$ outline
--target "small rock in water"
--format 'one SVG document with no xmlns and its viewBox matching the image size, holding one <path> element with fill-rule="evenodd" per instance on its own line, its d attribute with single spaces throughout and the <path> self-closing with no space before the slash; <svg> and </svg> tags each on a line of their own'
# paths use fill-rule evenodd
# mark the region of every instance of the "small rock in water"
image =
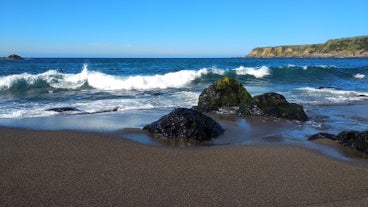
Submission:
<svg viewBox="0 0 368 207">
<path fill-rule="evenodd" d="M 241 83 L 232 78 L 224 77 L 224 78 L 217 80 L 214 84 L 203 90 L 199 97 L 198 104 L 195 109 L 202 112 L 208 112 L 214 110 L 218 110 L 223 107 L 238 107 L 239 105 L 246 104 L 251 98 L 251 96 Z"/>
<path fill-rule="evenodd" d="M 309 137 L 308 140 L 309 141 L 320 139 L 326 139 L 335 140 L 333 141 L 337 140 L 337 139 L 336 135 L 331 134 L 327 133 L 319 133 L 315 134 Z"/>
<path fill-rule="evenodd" d="M 74 107 L 60 107 L 56 108 L 52 108 L 45 110 L 47 111 L 61 112 L 59 113 L 63 112 L 77 111 L 81 111 L 80 110 Z"/>
</svg>

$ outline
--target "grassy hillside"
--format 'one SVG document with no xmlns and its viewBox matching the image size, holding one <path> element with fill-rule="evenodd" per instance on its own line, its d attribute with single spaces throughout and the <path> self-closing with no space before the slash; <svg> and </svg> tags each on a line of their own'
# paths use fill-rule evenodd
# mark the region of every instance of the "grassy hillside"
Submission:
<svg viewBox="0 0 368 207">
<path fill-rule="evenodd" d="M 251 53 L 246 57 L 270 57 L 268 58 L 277 57 L 368 57 L 368 36 L 359 36 L 361 37 L 345 38 L 329 40 L 325 43 L 321 44 L 299 45 L 280 46 L 274 47 L 261 47 L 253 49 Z"/>
</svg>

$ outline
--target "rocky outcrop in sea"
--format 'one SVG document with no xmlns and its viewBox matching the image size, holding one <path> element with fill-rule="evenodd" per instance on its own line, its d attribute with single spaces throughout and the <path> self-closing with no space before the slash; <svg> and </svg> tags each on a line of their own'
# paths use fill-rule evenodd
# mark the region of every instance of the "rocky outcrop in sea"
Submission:
<svg viewBox="0 0 368 207">
<path fill-rule="evenodd" d="M 257 96 L 252 97 L 243 86 L 243 85 L 232 78 L 226 77 L 218 80 L 213 84 L 204 90 L 199 97 L 198 106 L 192 107 L 196 110 L 203 112 L 216 111 L 220 109 L 231 107 L 235 114 L 242 116 L 258 116 L 280 118 L 291 120 L 307 121 L 308 117 L 304 111 L 303 106 L 295 103 L 289 103 L 282 94 L 272 93 L 267 93 Z"/>
</svg>

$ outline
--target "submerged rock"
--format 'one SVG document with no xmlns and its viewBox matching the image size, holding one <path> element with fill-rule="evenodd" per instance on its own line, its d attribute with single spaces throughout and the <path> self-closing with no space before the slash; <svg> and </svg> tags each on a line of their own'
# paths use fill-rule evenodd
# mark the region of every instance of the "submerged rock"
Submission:
<svg viewBox="0 0 368 207">
<path fill-rule="evenodd" d="M 319 139 L 326 139 L 335 140 L 333 141 L 337 140 L 337 136 L 332 134 L 326 133 L 319 133 L 315 134 L 309 137 L 308 140 L 309 141 L 311 141 Z"/>
<path fill-rule="evenodd" d="M 74 107 L 59 107 L 57 108 L 52 108 L 45 110 L 48 111 L 52 111 L 61 113 L 64 112 L 79 111 L 80 111 L 80 110 Z"/>
<path fill-rule="evenodd" d="M 213 84 L 207 88 L 203 90 L 199 97 L 198 105 L 195 109 L 202 112 L 208 112 L 214 110 L 218 110 L 223 107 L 237 107 L 241 105 L 246 104 L 251 98 L 251 96 L 239 81 L 238 83 L 235 79 L 227 77 L 223 78 L 218 80 Z"/>
<path fill-rule="evenodd" d="M 154 137 L 171 139 L 176 138 L 190 140 L 194 140 L 200 142 L 202 142 L 218 136 L 224 132 L 224 130 L 220 124 L 219 124 L 211 118 L 197 111 L 191 109 L 181 108 L 177 108 L 167 115 L 163 116 L 157 121 L 145 126 L 143 129 L 148 131 L 154 135 Z"/>
<path fill-rule="evenodd" d="M 289 103 L 285 98 L 285 97 L 280 94 L 276 93 L 266 93 L 261 95 L 253 97 L 248 104 L 244 104 L 240 107 L 239 111 L 241 115 L 256 116 L 268 116 L 278 118 L 282 118 L 292 120 L 307 121 L 308 118 L 302 106 L 294 103 Z"/>
</svg>

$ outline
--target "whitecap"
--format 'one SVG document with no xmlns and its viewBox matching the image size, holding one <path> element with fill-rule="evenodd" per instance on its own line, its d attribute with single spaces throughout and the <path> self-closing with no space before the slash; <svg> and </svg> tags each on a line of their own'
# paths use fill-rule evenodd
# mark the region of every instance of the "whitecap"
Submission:
<svg viewBox="0 0 368 207">
<path fill-rule="evenodd" d="M 201 70 L 209 70 L 206 72 L 216 74 L 218 75 L 222 75 L 221 76 L 225 74 L 226 71 L 221 69 L 218 69 L 217 67 L 213 67 L 208 69 L 205 68 Z"/>
<path fill-rule="evenodd" d="M 27 73 L 17 74 L 5 76 L 0 77 L 0 89 L 8 89 L 14 86 L 17 82 L 22 81 L 26 82 L 27 85 L 33 85 L 35 84 L 37 80 L 43 80 L 47 82 L 48 83 L 55 81 L 55 80 L 59 74 L 56 70 L 50 70 L 43 73 L 37 74 L 35 75 Z"/>
<path fill-rule="evenodd" d="M 355 78 L 358 79 L 363 79 L 367 76 L 366 75 L 358 73 L 352 76 Z"/>
<path fill-rule="evenodd" d="M 205 74 L 212 73 L 223 75 L 226 71 L 215 68 L 205 68 L 198 70 L 183 70 L 174 72 L 170 72 L 165 74 L 147 75 L 117 76 L 95 71 L 89 71 L 86 63 L 80 73 L 74 74 L 61 73 L 55 70 L 50 70 L 43 73 L 34 75 L 26 73 L 0 77 L 0 89 L 8 89 L 18 82 L 23 80 L 29 85 L 33 85 L 38 80 L 42 80 L 48 83 L 52 88 L 67 89 L 77 89 L 86 84 L 96 89 L 103 90 L 149 90 L 156 89 L 179 88 L 188 86 L 191 82 Z"/>
<path fill-rule="evenodd" d="M 240 67 L 235 69 L 236 74 L 239 75 L 251 75 L 257 78 L 262 78 L 271 74 L 270 70 L 267 66 L 263 66 L 259 68 L 246 67 L 240 66 Z"/>
<path fill-rule="evenodd" d="M 139 75 L 124 77 L 115 76 L 93 71 L 92 72 L 88 72 L 87 79 L 89 85 L 94 88 L 104 90 L 148 90 L 157 89 L 178 88 L 185 87 L 189 84 L 196 79 L 209 72 L 208 69 L 202 69 L 198 71 L 192 70 L 183 70 L 175 72 L 172 72 L 161 75 L 155 75 L 149 76 Z"/>
<path fill-rule="evenodd" d="M 315 67 L 318 67 L 326 69 L 332 69 L 337 67 L 334 65 L 318 65 Z"/>
</svg>

